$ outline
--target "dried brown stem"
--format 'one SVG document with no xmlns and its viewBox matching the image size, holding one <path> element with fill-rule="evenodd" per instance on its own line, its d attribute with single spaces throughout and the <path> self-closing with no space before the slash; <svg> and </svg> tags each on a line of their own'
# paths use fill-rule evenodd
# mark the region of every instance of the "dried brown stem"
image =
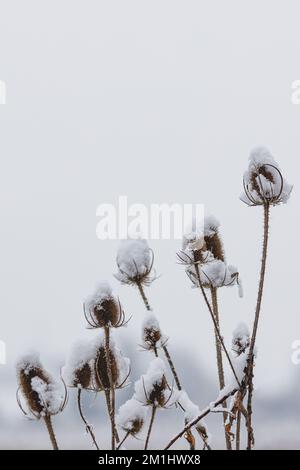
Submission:
<svg viewBox="0 0 300 470">
<path fill-rule="evenodd" d="M 56 438 L 53 427 L 50 415 L 46 415 L 44 418 L 44 422 L 45 422 L 50 439 L 52 444 L 53 450 L 59 450 Z"/>
<path fill-rule="evenodd" d="M 110 356 L 110 330 L 109 326 L 104 326 L 105 338 L 105 350 L 106 356 L 107 370 L 109 381 L 110 386 L 109 395 L 109 401 L 110 405 L 109 407 L 111 423 L 111 444 L 112 450 L 115 450 L 116 436 L 115 422 L 114 389 L 114 385 L 112 375 Z"/>
<path fill-rule="evenodd" d="M 126 441 L 130 434 L 130 431 L 128 431 L 125 435 L 124 437 L 119 444 L 116 449 L 117 450 L 119 450 L 125 441 Z"/>
<path fill-rule="evenodd" d="M 197 263 L 195 263 L 195 268 L 199 286 L 204 299 L 209 311 L 211 317 L 219 340 L 221 344 L 228 361 L 231 369 L 239 387 L 241 387 L 241 384 L 238 378 L 233 365 L 232 361 L 225 345 L 224 341 L 217 323 L 211 306 L 209 302 L 202 283 L 199 270 L 199 267 Z"/>
<path fill-rule="evenodd" d="M 170 440 L 170 441 L 164 449 L 165 450 L 167 450 L 180 438 L 192 427 L 196 425 L 199 421 L 205 417 L 211 412 L 213 408 L 215 408 L 220 405 L 230 397 L 235 394 L 238 390 L 238 388 L 235 388 L 229 392 L 222 397 L 211 405 L 202 411 L 199 416 L 186 425 L 181 432 L 180 432 Z"/>
<path fill-rule="evenodd" d="M 250 450 L 254 444 L 254 436 L 252 424 L 252 410 L 253 388 L 253 379 L 254 357 L 254 351 L 260 314 L 263 294 L 266 267 L 268 246 L 269 234 L 269 225 L 270 207 L 268 203 L 264 203 L 264 232 L 262 256 L 261 265 L 259 285 L 253 329 L 250 343 L 247 369 L 248 385 L 247 417 L 247 450 Z"/>
<path fill-rule="evenodd" d="M 81 403 L 81 394 L 82 390 L 80 389 L 78 389 L 77 400 L 78 408 L 80 416 L 85 425 L 87 433 L 89 433 L 95 446 L 97 450 L 100 450 L 98 445 L 94 434 L 92 428 L 87 421 L 83 413 Z"/>
<path fill-rule="evenodd" d="M 237 414 L 236 432 L 236 450 L 240 450 L 240 440 L 241 422 L 241 411 L 239 410 Z"/>
<path fill-rule="evenodd" d="M 152 407 L 152 409 L 151 416 L 148 430 L 146 439 L 145 444 L 144 450 L 147 450 L 148 448 L 149 441 L 151 433 L 153 427 L 153 423 L 154 421 L 157 408 L 154 404 Z"/>
<path fill-rule="evenodd" d="M 225 383 L 222 354 L 222 346 L 220 342 L 216 328 L 215 329 L 215 333 L 216 353 L 218 373 L 219 383 L 219 387 L 221 391 L 225 387 Z M 217 288 L 211 286 L 211 291 L 212 307 L 216 322 L 220 329 L 219 312 L 218 305 Z M 231 450 L 232 449 L 230 437 L 226 430 L 226 426 L 227 416 L 224 411 L 223 416 L 225 439 L 227 450 Z M 227 408 L 227 404 L 228 403 L 224 402 L 224 407 Z"/>
</svg>

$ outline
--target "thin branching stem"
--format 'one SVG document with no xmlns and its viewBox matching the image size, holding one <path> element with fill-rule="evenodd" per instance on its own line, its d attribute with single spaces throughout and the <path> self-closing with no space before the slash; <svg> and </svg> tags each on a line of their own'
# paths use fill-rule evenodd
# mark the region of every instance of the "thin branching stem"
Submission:
<svg viewBox="0 0 300 470">
<path fill-rule="evenodd" d="M 51 417 L 50 415 L 46 415 L 45 417 L 44 415 L 44 421 L 46 425 L 47 429 L 50 439 L 53 449 L 54 450 L 59 450 L 56 438 L 53 427 Z"/>
<path fill-rule="evenodd" d="M 248 379 L 248 390 L 247 413 L 247 450 L 251 450 L 252 446 L 254 443 L 254 436 L 252 424 L 252 409 L 253 387 L 254 352 L 261 307 L 262 302 L 266 267 L 268 246 L 269 234 L 270 204 L 266 202 L 264 205 L 264 233 L 262 255 L 260 275 L 259 285 L 256 306 L 255 316 L 249 350 L 247 373 Z"/>
<path fill-rule="evenodd" d="M 173 437 L 164 449 L 165 450 L 167 450 L 180 438 L 192 427 L 196 425 L 199 421 L 205 417 L 215 408 L 220 405 L 238 391 L 238 388 L 234 388 L 229 392 L 219 399 L 217 400 L 212 404 L 211 404 L 200 413 L 200 415 L 193 420 L 188 423 L 177 435 Z"/>
<path fill-rule="evenodd" d="M 213 311 L 206 294 L 201 280 L 199 269 L 199 267 L 197 263 L 195 263 L 195 268 L 199 286 L 202 294 L 209 311 L 211 317 L 219 340 L 221 344 L 228 361 L 231 369 L 239 387 L 242 387 L 238 378 L 228 351 L 226 347 L 222 336 L 214 315 Z"/>
<path fill-rule="evenodd" d="M 88 422 L 87 421 L 83 413 L 81 402 L 81 397 L 82 389 L 78 389 L 77 400 L 78 408 L 80 416 L 85 425 L 86 431 L 91 436 L 93 443 L 98 451 L 99 450 L 100 450 L 98 445 L 92 428 Z"/>
<path fill-rule="evenodd" d="M 125 435 L 124 437 L 119 444 L 116 449 L 116 450 L 120 450 L 120 449 L 129 436 L 130 435 L 130 431 L 128 431 Z"/>
<path fill-rule="evenodd" d="M 216 353 L 218 374 L 219 382 L 219 387 L 221 391 L 224 387 L 225 383 L 222 354 L 222 346 L 220 342 L 216 328 L 215 329 L 215 333 Z M 220 329 L 219 310 L 218 306 L 217 287 L 211 287 L 211 291 L 212 307 L 216 322 Z M 231 450 L 232 449 L 230 437 L 226 430 L 226 426 L 227 416 L 224 411 L 223 416 L 225 439 L 227 450 Z M 223 407 L 227 408 L 227 404 L 225 401 Z"/>
<path fill-rule="evenodd" d="M 154 404 L 152 407 L 152 409 L 151 416 L 148 430 L 146 439 L 145 444 L 144 450 L 147 450 L 148 448 L 149 441 L 151 433 L 153 427 L 153 423 L 154 421 L 157 408 Z"/>
</svg>

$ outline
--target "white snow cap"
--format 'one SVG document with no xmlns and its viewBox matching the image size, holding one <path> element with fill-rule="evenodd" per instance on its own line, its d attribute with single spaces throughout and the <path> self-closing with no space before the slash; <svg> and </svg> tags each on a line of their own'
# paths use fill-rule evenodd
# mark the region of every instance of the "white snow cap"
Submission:
<svg viewBox="0 0 300 470">
<path fill-rule="evenodd" d="M 113 298 L 113 294 L 112 289 L 110 285 L 107 281 L 103 281 L 99 283 L 98 283 L 95 289 L 93 294 L 87 297 L 85 301 L 85 306 L 87 310 L 93 309 L 96 305 L 101 305 L 101 303 L 105 300 Z"/>
<path fill-rule="evenodd" d="M 65 366 L 63 370 L 64 379 L 68 385 L 73 386 L 76 380 L 75 372 L 79 370 L 86 364 L 91 362 L 91 360 L 95 358 L 96 354 L 97 346 L 96 341 L 84 340 L 81 339 L 76 341 L 73 345 L 70 352 Z M 80 387 L 80 384 L 77 385 Z"/>
<path fill-rule="evenodd" d="M 201 282 L 205 288 L 211 286 L 216 288 L 225 286 L 229 287 L 233 286 L 237 284 L 239 287 L 239 294 L 241 297 L 243 293 L 240 284 L 239 274 L 236 267 L 231 265 L 228 265 L 224 262 L 220 260 L 214 259 L 210 261 L 203 264 L 199 270 Z M 194 266 L 190 266 L 185 270 L 195 285 L 198 286 L 198 280 Z"/>
<path fill-rule="evenodd" d="M 220 223 L 216 217 L 208 214 L 204 216 L 204 219 L 200 222 L 193 218 L 192 223 L 187 227 L 183 236 L 182 245 L 182 250 L 199 250 L 203 248 L 204 244 L 204 237 L 210 237 L 217 233 L 220 226 Z"/>
<path fill-rule="evenodd" d="M 244 173 L 244 182 L 247 190 L 243 192 L 240 198 L 242 201 L 249 205 L 261 204 L 264 199 L 272 201 L 275 203 L 287 203 L 291 193 L 293 186 L 287 183 L 281 174 L 279 166 L 268 149 L 264 147 L 256 147 L 250 153 L 248 170 Z M 266 178 L 259 170 L 263 166 L 270 177 Z M 255 181 L 253 181 L 253 175 Z"/>
<path fill-rule="evenodd" d="M 16 365 L 17 372 L 20 372 L 22 369 L 27 376 L 29 372 L 29 371 L 34 368 L 42 368 L 42 365 L 40 361 L 40 356 L 38 352 L 33 350 L 31 350 L 24 354 L 17 360 Z"/>
<path fill-rule="evenodd" d="M 117 424 L 126 432 L 134 433 L 139 432 L 146 418 L 147 411 L 145 406 L 144 406 L 139 402 L 133 398 L 125 402 L 119 409 L 116 419 Z M 136 431 L 137 427 L 140 428 Z M 137 426 L 137 422 L 139 425 Z"/>
<path fill-rule="evenodd" d="M 250 333 L 248 327 L 244 322 L 240 322 L 234 330 L 233 332 L 232 343 L 232 348 L 236 353 L 240 353 L 240 351 L 245 351 L 249 344 Z"/>
<path fill-rule="evenodd" d="M 151 346 L 155 346 L 160 347 L 162 343 L 166 342 L 167 338 L 163 336 L 160 326 L 159 322 L 155 314 L 151 312 L 147 312 L 144 318 L 142 325 L 142 339 L 143 341 L 142 346 L 146 349 L 151 349 Z M 148 332 L 151 331 L 151 337 L 147 339 Z"/>
<path fill-rule="evenodd" d="M 132 278 L 143 275 L 150 270 L 152 261 L 152 253 L 150 249 L 147 241 L 143 239 L 127 239 L 121 241 L 119 247 L 117 254 L 117 263 L 119 270 L 115 277 L 122 282 L 128 277 Z"/>
</svg>

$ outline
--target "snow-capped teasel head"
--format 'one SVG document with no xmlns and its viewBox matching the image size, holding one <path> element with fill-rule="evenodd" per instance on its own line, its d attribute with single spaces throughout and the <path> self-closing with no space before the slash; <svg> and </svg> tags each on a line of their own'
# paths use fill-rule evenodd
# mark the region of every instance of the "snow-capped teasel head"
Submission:
<svg viewBox="0 0 300 470">
<path fill-rule="evenodd" d="M 278 164 L 268 149 L 264 147 L 256 147 L 250 153 L 248 170 L 245 172 L 243 180 L 244 191 L 241 196 L 240 199 L 249 206 L 266 205 L 277 205 L 281 203 L 287 203 L 291 193 L 293 186 L 287 183 L 283 176 Z"/>
<path fill-rule="evenodd" d="M 239 356 L 246 351 L 250 344 L 250 334 L 248 326 L 243 322 L 240 322 L 234 330 L 233 332 L 232 343 L 232 349 L 235 353 L 238 357 Z"/>
<path fill-rule="evenodd" d="M 182 250 L 177 255 L 180 263 L 186 265 L 191 265 L 195 263 L 204 264 L 214 259 L 225 260 L 223 246 L 219 232 L 220 223 L 217 218 L 211 215 L 206 215 L 203 221 L 203 225 L 198 226 L 194 220 L 192 221 L 191 230 L 184 234 L 182 244 Z"/>
<path fill-rule="evenodd" d="M 151 312 L 147 312 L 144 319 L 142 326 L 142 347 L 147 350 L 157 351 L 158 348 L 161 347 L 162 343 L 165 344 L 167 340 L 163 335 L 157 318 L 155 314 Z"/>
<path fill-rule="evenodd" d="M 199 268 L 200 279 L 203 287 L 208 289 L 215 288 L 226 287 L 230 287 L 236 285 L 238 286 L 239 294 L 240 298 L 243 295 L 240 277 L 239 273 L 236 267 L 231 265 L 228 265 L 224 262 L 220 260 L 213 260 L 212 262 L 206 263 Z M 198 276 L 195 266 L 191 266 L 186 268 L 186 272 L 195 287 L 199 287 L 199 283 Z"/>
<path fill-rule="evenodd" d="M 115 275 L 116 279 L 120 281 L 121 283 L 129 285 L 141 285 L 146 286 L 151 284 L 155 279 L 155 273 L 152 272 L 153 268 L 154 257 L 152 249 L 149 247 L 148 242 L 144 239 L 127 239 L 121 241 L 119 247 L 116 260 L 118 268 L 118 271 Z"/>
<path fill-rule="evenodd" d="M 67 400 L 67 391 L 65 385 L 61 384 L 52 377 L 48 372 L 44 370 L 39 358 L 39 354 L 35 352 L 30 352 L 21 357 L 16 364 L 17 375 L 19 386 L 17 393 L 17 398 L 18 404 L 22 412 L 26 415 L 32 416 L 37 419 L 44 417 L 55 415 L 64 410 Z M 28 412 L 24 410 L 20 394 L 25 401 Z"/>
<path fill-rule="evenodd" d="M 92 379 L 92 362 L 95 358 L 97 349 L 94 341 L 82 340 L 78 340 L 72 347 L 72 348 L 63 371 L 64 378 L 68 386 L 77 388 L 86 389 L 90 388 Z"/>
<path fill-rule="evenodd" d="M 123 326 L 127 323 L 125 319 L 125 315 L 118 298 L 113 293 L 111 287 L 108 282 L 105 281 L 98 284 L 93 294 L 86 299 L 84 303 L 84 314 L 89 328 L 102 328 L 107 326 L 116 328 Z"/>
<path fill-rule="evenodd" d="M 119 409 L 118 414 L 116 418 L 116 422 L 125 432 L 135 436 L 141 431 L 146 419 L 147 411 L 146 407 L 139 402 L 133 398 L 131 398 L 124 403 Z"/>
<path fill-rule="evenodd" d="M 172 406 L 177 400 L 178 392 L 174 390 L 169 390 L 166 378 L 166 370 L 164 362 L 159 358 L 154 358 L 151 362 L 147 371 L 139 380 L 135 382 L 135 389 L 134 398 L 145 406 L 153 406 L 161 408 L 166 408 Z"/>
<path fill-rule="evenodd" d="M 116 345 L 114 339 L 110 337 L 109 353 L 110 371 L 110 376 L 108 372 L 109 368 L 108 367 L 104 336 L 103 335 L 96 338 L 96 346 L 97 350 L 95 359 L 93 363 L 93 390 L 98 391 L 109 390 L 112 385 L 114 389 L 124 388 L 127 385 L 127 381 L 130 374 L 130 360 L 122 355 L 121 351 Z"/>
</svg>

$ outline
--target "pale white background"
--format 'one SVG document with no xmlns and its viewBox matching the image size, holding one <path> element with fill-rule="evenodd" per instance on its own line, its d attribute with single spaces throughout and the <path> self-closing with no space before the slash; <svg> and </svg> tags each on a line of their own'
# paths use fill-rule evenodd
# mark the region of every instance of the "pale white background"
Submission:
<svg viewBox="0 0 300 470">
<path fill-rule="evenodd" d="M 239 266 L 245 288 L 245 297 L 240 301 L 235 288 L 222 291 L 221 320 L 226 340 L 230 345 L 231 333 L 237 322 L 243 320 L 251 324 L 254 311 L 262 234 L 262 214 L 260 208 L 247 208 L 238 199 L 250 149 L 257 144 L 269 145 L 287 177 L 295 186 L 289 205 L 272 210 L 270 252 L 261 326 L 258 336 L 259 355 L 256 370 L 258 447 L 299 447 L 299 368 L 291 363 L 291 343 L 300 337 L 298 297 L 299 269 L 298 220 L 299 136 L 300 106 L 291 104 L 291 83 L 300 77 L 299 52 L 300 39 L 299 26 L 300 7 L 298 1 L 166 1 L 76 1 L 0 0 L 0 78 L 7 84 L 7 104 L 0 107 L 0 143 L 1 167 L 0 180 L 1 230 L 0 279 L 1 292 L 0 337 L 7 345 L 7 366 L 0 366 L 0 448 L 47 447 L 49 442 L 41 425 L 24 422 L 15 403 L 14 361 L 28 347 L 38 347 L 45 362 L 56 374 L 74 338 L 93 334 L 85 331 L 81 304 L 97 280 L 111 279 L 128 313 L 133 315 L 130 326 L 117 334 L 126 342 L 125 352 L 135 358 L 144 310 L 136 292 L 113 281 L 117 242 L 100 242 L 96 237 L 96 207 L 103 202 L 116 203 L 120 194 L 127 195 L 131 203 L 201 203 L 220 219 L 228 261 Z M 208 315 L 198 292 L 192 291 L 181 267 L 176 264 L 175 254 L 180 245 L 177 240 L 152 243 L 156 255 L 155 266 L 161 278 L 154 283 L 148 293 L 163 328 L 170 337 L 170 348 L 185 380 L 185 386 L 201 407 L 217 394 L 213 334 Z M 68 420 L 57 417 L 63 447 L 89 446 L 80 427 L 71 431 Z M 134 379 L 150 358 L 139 353 L 144 364 L 132 372 Z M 181 427 L 181 416 L 168 432 L 168 436 Z M 222 446 L 222 435 L 215 431 L 215 447 Z"/>
</svg>

